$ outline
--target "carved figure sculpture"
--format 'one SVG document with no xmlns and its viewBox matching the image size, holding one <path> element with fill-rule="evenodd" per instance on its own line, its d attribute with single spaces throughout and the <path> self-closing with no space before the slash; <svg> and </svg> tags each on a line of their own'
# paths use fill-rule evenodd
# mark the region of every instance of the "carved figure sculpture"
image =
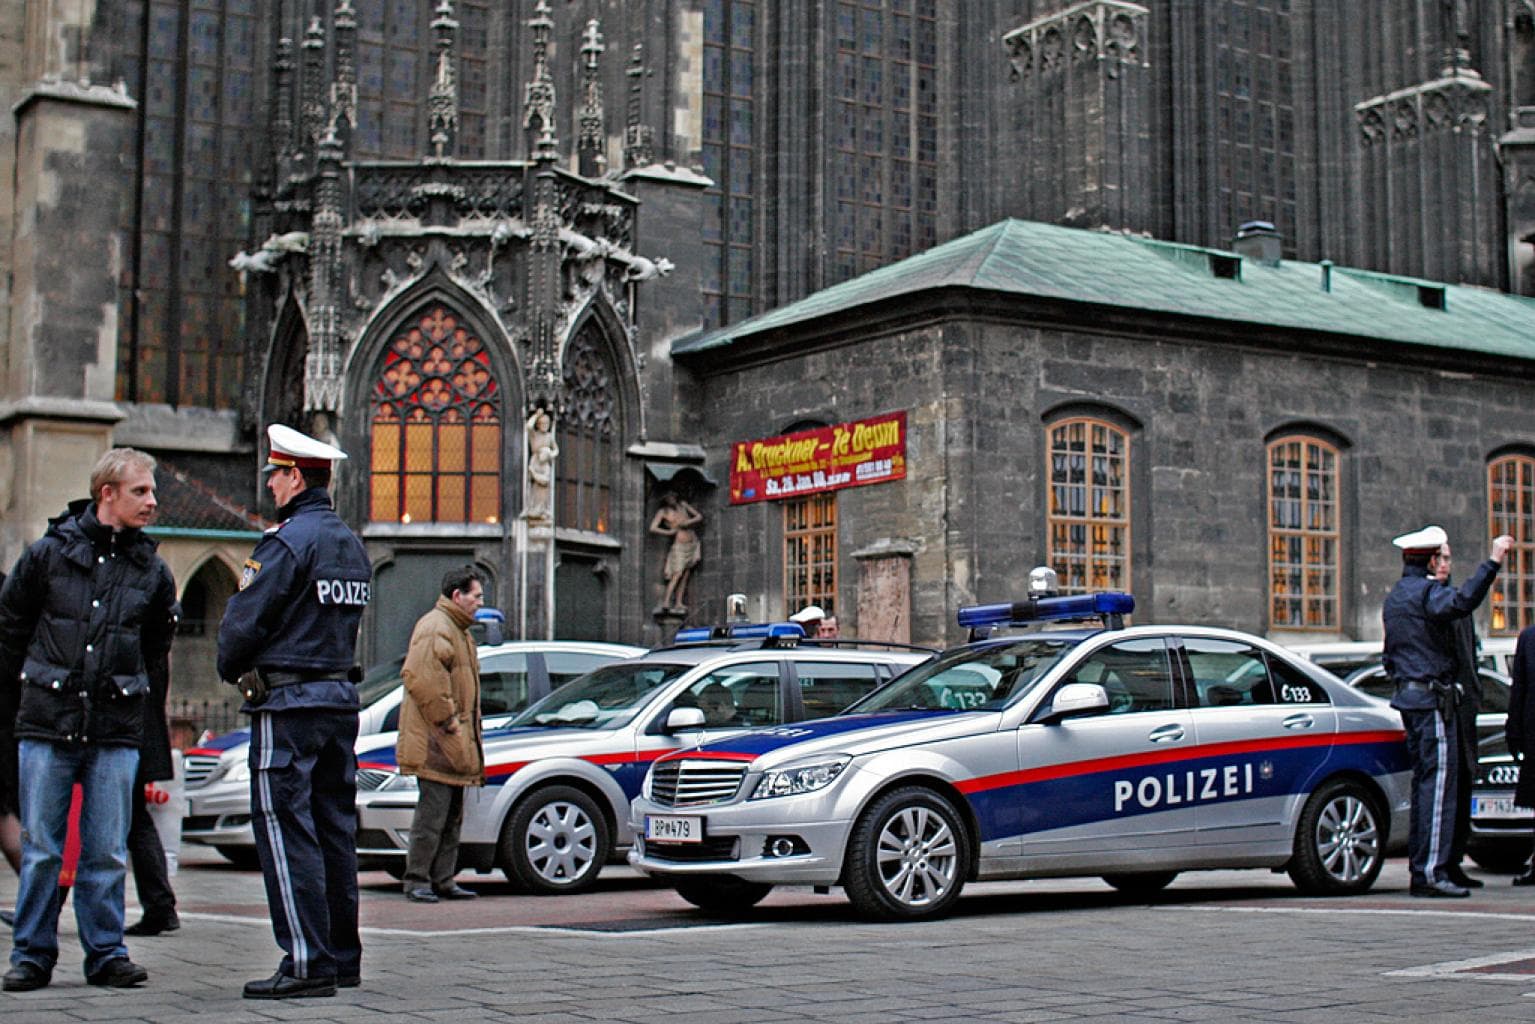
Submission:
<svg viewBox="0 0 1535 1024">
<path fill-rule="evenodd" d="M 528 519 L 549 519 L 553 513 L 551 500 L 554 462 L 559 453 L 553 437 L 552 418 L 548 412 L 540 408 L 534 411 L 527 421 L 526 435 L 528 444 L 527 491 L 524 514 Z"/>
<path fill-rule="evenodd" d="M 693 529 L 703 521 L 702 515 L 688 503 L 669 491 L 661 500 L 661 504 L 649 527 L 650 532 L 673 538 L 663 565 L 666 589 L 662 604 L 667 610 L 686 611 L 687 586 L 693 569 L 700 561 L 701 545 Z"/>
</svg>

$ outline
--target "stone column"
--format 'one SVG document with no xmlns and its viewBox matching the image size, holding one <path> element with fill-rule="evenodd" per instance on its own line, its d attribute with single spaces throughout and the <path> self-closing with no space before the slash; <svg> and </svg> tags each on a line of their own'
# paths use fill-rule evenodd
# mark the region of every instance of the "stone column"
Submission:
<svg viewBox="0 0 1535 1024">
<path fill-rule="evenodd" d="M 856 635 L 859 639 L 911 643 L 911 565 L 918 546 L 906 540 L 884 538 L 851 554 L 858 564 Z"/>
</svg>

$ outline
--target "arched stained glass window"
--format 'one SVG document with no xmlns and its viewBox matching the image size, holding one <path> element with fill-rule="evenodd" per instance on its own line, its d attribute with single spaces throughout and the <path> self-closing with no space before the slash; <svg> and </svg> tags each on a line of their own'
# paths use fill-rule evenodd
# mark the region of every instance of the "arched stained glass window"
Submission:
<svg viewBox="0 0 1535 1024">
<path fill-rule="evenodd" d="M 1053 424 L 1049 429 L 1051 469 L 1048 521 L 1049 563 L 1057 573 L 1062 593 L 1079 593 L 1101 590 L 1130 590 L 1130 517 L 1129 438 L 1124 431 L 1102 420 L 1072 419 Z"/>
<path fill-rule="evenodd" d="M 1488 470 L 1489 539 L 1508 533 L 1516 542 L 1508 553 L 1491 593 L 1491 633 L 1511 636 L 1535 622 L 1535 459 L 1527 455 L 1509 455 L 1491 460 Z"/>
<path fill-rule="evenodd" d="M 559 455 L 556 465 L 558 488 L 555 513 L 559 526 L 604 534 L 613 528 L 612 497 L 617 442 L 616 399 L 613 369 L 599 344 L 598 328 L 591 321 L 568 344 L 563 366 L 566 406 L 557 428 Z"/>
<path fill-rule="evenodd" d="M 501 513 L 502 394 L 483 343 L 446 308 L 436 305 L 402 328 L 387 348 L 371 393 L 371 468 L 370 517 L 373 521 L 409 523 L 440 522 L 498 523 Z"/>
<path fill-rule="evenodd" d="M 1268 446 L 1269 588 L 1271 625 L 1274 629 L 1330 631 L 1339 629 L 1339 521 L 1338 450 L 1315 436 L 1289 436 L 1274 441 Z"/>
</svg>

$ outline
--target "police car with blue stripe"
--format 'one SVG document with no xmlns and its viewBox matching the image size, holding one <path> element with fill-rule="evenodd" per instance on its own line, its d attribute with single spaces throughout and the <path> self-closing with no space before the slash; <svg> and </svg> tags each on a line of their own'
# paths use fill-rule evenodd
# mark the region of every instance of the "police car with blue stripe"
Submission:
<svg viewBox="0 0 1535 1024">
<path fill-rule="evenodd" d="M 936 652 L 846 641 L 804 641 L 802 628 L 793 622 L 700 627 L 678 631 L 674 645 L 604 666 L 557 689 L 502 726 L 484 732 L 486 785 L 466 789 L 459 868 L 487 872 L 496 869 L 527 891 L 543 894 L 578 893 L 594 884 L 602 867 L 631 846 L 627 809 L 655 758 L 755 728 L 797 725 L 833 715 Z M 399 774 L 392 734 L 358 746 L 358 852 L 360 865 L 402 873 L 417 797 L 415 777 Z"/>
<path fill-rule="evenodd" d="M 742 911 L 778 885 L 841 886 L 860 913 L 881 919 L 916 919 L 951 908 L 967 881 L 1094 875 L 1125 891 L 1155 891 L 1185 870 L 1248 867 L 1283 869 L 1308 894 L 1365 892 L 1376 881 L 1390 837 L 1405 835 L 1410 775 L 1400 717 L 1389 707 L 1264 639 L 1225 629 L 1187 626 L 1123 626 L 1134 600 L 1126 593 L 1095 593 L 962 609 L 958 620 L 980 638 L 912 671 L 833 718 L 759 731 L 660 757 L 631 808 L 632 866 L 669 883 L 693 904 L 714 911 Z M 1047 568 L 1030 579 L 1046 595 L 1054 588 Z M 998 627 L 1022 625 L 1026 631 L 986 636 Z"/>
</svg>

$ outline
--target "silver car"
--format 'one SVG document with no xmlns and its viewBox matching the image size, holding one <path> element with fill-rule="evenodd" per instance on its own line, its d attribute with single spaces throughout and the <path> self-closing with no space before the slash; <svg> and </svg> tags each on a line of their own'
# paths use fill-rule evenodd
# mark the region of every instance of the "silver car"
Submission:
<svg viewBox="0 0 1535 1024">
<path fill-rule="evenodd" d="M 1112 627 L 1133 604 L 1128 595 L 1099 594 L 961 611 L 961 626 L 1030 617 L 1081 619 L 1085 608 L 1110 618 L 1111 628 L 1040 629 L 965 645 L 906 675 L 835 718 L 751 733 L 656 759 L 629 816 L 637 841 L 629 862 L 707 910 L 741 911 L 777 885 L 840 886 L 862 914 L 887 919 L 918 919 L 948 910 L 967 881 L 1096 874 L 1123 891 L 1152 891 L 1186 870 L 1243 867 L 1284 868 L 1305 892 L 1362 893 L 1374 883 L 1391 836 L 1406 832 L 1410 776 L 1400 717 L 1392 710 L 1274 643 L 1235 631 L 1188 626 Z"/>
<path fill-rule="evenodd" d="M 245 868 L 258 866 L 251 824 L 248 729 L 239 729 L 184 751 L 186 809 L 182 827 L 182 841 L 213 847 L 228 860 Z M 642 654 L 645 648 L 599 642 L 573 641 L 521 641 L 478 646 L 482 677 L 481 713 L 491 722 L 503 721 L 552 689 L 609 662 Z M 403 657 L 371 669 L 359 684 L 359 743 L 370 742 L 372 735 L 397 730 L 403 691 L 400 671 Z"/>
<path fill-rule="evenodd" d="M 578 892 L 594 884 L 603 865 L 631 844 L 627 809 L 652 761 L 663 755 L 745 730 L 812 721 L 838 712 L 911 666 L 927 659 L 932 652 L 798 644 L 800 628 L 792 625 L 790 636 L 676 646 L 604 667 L 548 695 L 501 728 L 484 733 L 487 785 L 466 791 L 459 866 L 487 873 L 496 868 L 527 891 L 546 894 Z M 380 736 L 371 751 L 359 747 L 358 839 L 360 864 L 402 873 L 417 796 L 415 777 L 398 774 L 393 739 Z"/>
</svg>

